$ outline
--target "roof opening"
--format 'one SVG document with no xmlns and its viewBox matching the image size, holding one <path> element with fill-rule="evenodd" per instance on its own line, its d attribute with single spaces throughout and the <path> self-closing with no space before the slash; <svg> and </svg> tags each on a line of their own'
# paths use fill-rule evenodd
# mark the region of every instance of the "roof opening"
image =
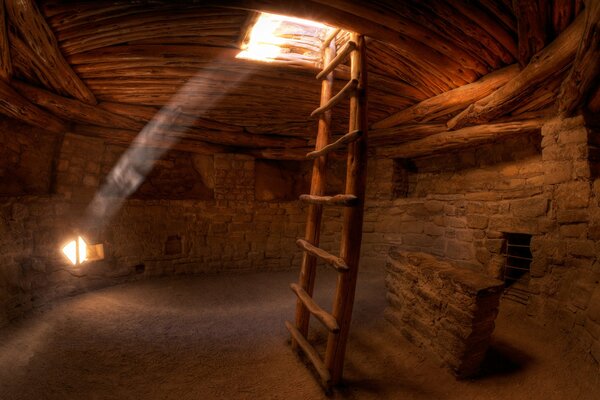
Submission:
<svg viewBox="0 0 600 400">
<path fill-rule="evenodd" d="M 318 22 L 291 17 L 267 13 L 259 13 L 257 17 L 246 33 L 241 46 L 242 50 L 235 58 L 239 58 L 257 60 L 269 62 L 280 61 L 298 64 L 312 64 L 321 62 L 321 44 L 330 31 L 334 28 Z"/>
</svg>

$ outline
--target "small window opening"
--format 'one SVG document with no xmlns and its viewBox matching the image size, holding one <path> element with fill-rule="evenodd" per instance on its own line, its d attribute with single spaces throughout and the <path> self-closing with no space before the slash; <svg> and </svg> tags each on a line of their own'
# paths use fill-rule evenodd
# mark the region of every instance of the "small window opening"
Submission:
<svg viewBox="0 0 600 400">
<path fill-rule="evenodd" d="M 104 248 L 102 244 L 89 244 L 80 236 L 76 236 L 78 237 L 72 240 L 62 247 L 62 251 L 66 258 L 70 261 L 72 265 L 79 265 L 87 261 L 95 261 L 104 259 Z"/>
<path fill-rule="evenodd" d="M 235 58 L 239 58 L 257 60 L 269 62 L 276 61 L 281 61 L 301 64 L 306 63 L 314 64 L 321 62 L 321 43 L 334 28 L 318 22 L 268 13 L 259 13 L 255 22 L 247 31 L 241 45 L 242 50 Z"/>
<path fill-rule="evenodd" d="M 528 289 L 530 278 L 530 267 L 532 260 L 532 255 L 530 246 L 531 240 L 531 235 L 518 233 L 505 233 L 506 239 L 504 257 L 505 255 L 505 264 L 503 270 L 503 280 L 505 284 L 504 298 L 505 297 L 523 304 L 527 304 L 530 293 Z"/>
</svg>

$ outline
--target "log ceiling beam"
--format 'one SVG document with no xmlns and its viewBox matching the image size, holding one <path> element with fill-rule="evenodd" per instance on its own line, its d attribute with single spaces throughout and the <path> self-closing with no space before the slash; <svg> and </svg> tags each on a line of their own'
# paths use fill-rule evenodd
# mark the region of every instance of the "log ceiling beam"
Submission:
<svg viewBox="0 0 600 400">
<path fill-rule="evenodd" d="M 10 80 L 12 73 L 12 64 L 10 54 L 10 47 L 8 39 L 7 23 L 5 7 L 5 0 L 0 0 L 0 79 L 4 79 L 6 81 Z"/>
<path fill-rule="evenodd" d="M 390 116 L 373 124 L 371 129 L 376 129 L 389 128 L 397 125 L 410 123 L 425 122 L 430 121 L 461 110 L 465 108 L 470 104 L 489 95 L 519 74 L 519 66 L 515 64 L 510 66 L 486 75 L 477 81 L 457 88 L 425 100 Z"/>
<path fill-rule="evenodd" d="M 89 104 L 96 104 L 96 100 L 94 95 L 74 72 L 61 53 L 57 40 L 37 6 L 34 0 L 5 0 L 6 9 L 11 25 L 18 31 L 21 38 L 40 61 L 38 64 L 43 67 L 42 74 L 49 76 L 54 75 L 54 79 L 50 78 L 48 80 L 60 83 L 60 87 L 53 88 L 65 94 Z"/>
<path fill-rule="evenodd" d="M 514 12 L 517 19 L 518 41 L 518 60 L 521 66 L 526 66 L 532 57 L 544 48 L 548 40 L 547 29 L 547 20 L 548 0 L 513 0 L 513 6 Z"/>
<path fill-rule="evenodd" d="M 518 75 L 494 92 L 486 97 L 477 101 L 449 121 L 447 125 L 451 129 L 458 129 L 467 125 L 485 123 L 502 116 L 512 111 L 529 98 L 548 79 L 564 70 L 572 61 L 577 51 L 585 26 L 584 14 L 581 14 L 564 32 L 545 48 L 536 55 L 527 66 Z"/>
<path fill-rule="evenodd" d="M 468 127 L 453 131 L 447 131 L 434 134 L 421 139 L 408 142 L 399 145 L 377 148 L 377 156 L 395 158 L 413 158 L 425 156 L 441 152 L 488 142 L 503 137 L 520 134 L 526 134 L 538 131 L 546 120 L 545 118 L 536 118 L 536 119 L 481 125 Z"/>
<path fill-rule="evenodd" d="M 447 57 L 447 66 L 451 66 L 457 75 L 463 75 L 466 69 L 471 70 L 465 76 L 469 82 L 475 80 L 478 74 L 482 74 L 487 72 L 486 66 L 468 53 L 461 47 L 449 42 L 447 38 L 431 30 L 427 29 L 410 18 L 410 12 L 407 8 L 406 16 L 389 13 L 383 13 L 368 2 L 356 2 L 345 0 L 312 0 L 316 3 L 319 3 L 319 7 L 326 6 L 331 7 L 338 12 L 349 12 L 354 18 L 359 17 L 375 22 L 385 28 L 397 33 L 393 43 L 400 46 L 408 52 L 422 57 L 429 60 L 441 60 L 441 55 Z M 399 1 L 396 7 L 401 8 L 403 5 Z"/>
<path fill-rule="evenodd" d="M 13 81 L 12 86 L 22 95 L 35 104 L 45 109 L 55 115 L 65 120 L 96 125 L 100 126 L 138 130 L 142 129 L 145 124 L 124 116 L 113 113 L 97 106 L 93 106 L 74 99 L 67 98 L 33 86 L 17 81 Z"/>
<path fill-rule="evenodd" d="M 420 69 L 428 71 L 452 87 L 460 86 L 473 81 L 478 77 L 474 71 L 465 68 L 460 63 L 436 50 L 381 23 L 380 19 L 371 20 L 353 12 L 327 4 L 321 4 L 316 1 L 298 1 L 284 2 L 272 0 L 207 0 L 207 4 L 225 7 L 268 12 L 299 17 L 322 22 L 352 31 L 357 31 L 367 36 L 392 44 L 401 56 L 409 59 L 416 64 Z M 349 8 L 352 3 L 345 3 Z M 413 56 L 419 54 L 418 58 Z"/>
<path fill-rule="evenodd" d="M 552 28 L 553 32 L 555 35 L 559 34 L 569 25 L 572 20 L 574 16 L 574 1 L 552 1 L 551 10 L 550 9 L 551 14 Z"/>
<path fill-rule="evenodd" d="M 159 134 L 142 143 L 137 144 L 145 147 L 165 149 L 170 149 L 187 152 L 201 154 L 208 154 L 232 152 L 237 152 L 238 150 L 230 147 L 207 143 L 201 141 L 182 138 L 174 142 L 168 138 L 161 138 Z M 104 139 L 107 143 L 122 146 L 130 146 L 138 137 L 139 132 L 131 130 L 121 129 L 114 129 L 103 127 L 78 124 L 69 129 L 71 133 L 78 135 Z"/>
<path fill-rule="evenodd" d="M 55 133 L 64 133 L 67 127 L 63 121 L 33 104 L 14 89 L 4 80 L 0 79 L 0 113 L 4 114 L 8 116 Z"/>
<path fill-rule="evenodd" d="M 146 123 L 151 120 L 160 109 L 158 107 L 112 102 L 99 102 L 99 107 L 110 112 L 127 117 L 140 122 Z M 208 119 L 198 117 L 197 115 L 180 112 L 175 121 L 177 125 L 185 126 L 216 131 L 235 132 L 243 132 L 244 128 L 240 126 L 223 123 Z"/>
<path fill-rule="evenodd" d="M 600 72 L 600 0 L 588 0 L 584 11 L 585 19 L 585 26 L 584 33 L 571 69 L 567 77 L 562 84 L 558 96 L 558 109 L 561 114 L 570 115 L 578 108 L 583 106 L 588 96 L 599 80 Z"/>
</svg>

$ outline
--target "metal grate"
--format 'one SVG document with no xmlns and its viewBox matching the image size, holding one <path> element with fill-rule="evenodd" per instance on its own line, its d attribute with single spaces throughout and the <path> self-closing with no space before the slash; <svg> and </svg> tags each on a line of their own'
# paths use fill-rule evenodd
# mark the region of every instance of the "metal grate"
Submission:
<svg viewBox="0 0 600 400">
<path fill-rule="evenodd" d="M 503 278 L 505 285 L 504 297 L 526 305 L 528 303 L 530 291 L 528 290 L 530 277 L 530 267 L 532 259 L 532 255 L 530 247 L 531 239 L 531 235 L 527 234 L 513 233 L 505 233 L 506 241 L 504 254 L 505 260 L 503 271 Z"/>
</svg>

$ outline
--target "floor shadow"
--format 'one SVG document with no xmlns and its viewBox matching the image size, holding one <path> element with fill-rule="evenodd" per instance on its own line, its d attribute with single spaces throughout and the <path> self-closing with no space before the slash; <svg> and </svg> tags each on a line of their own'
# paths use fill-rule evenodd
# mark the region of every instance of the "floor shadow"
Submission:
<svg viewBox="0 0 600 400">
<path fill-rule="evenodd" d="M 520 372 L 525 369 L 532 360 L 530 355 L 506 342 L 495 340 L 490 346 L 481 365 L 479 374 L 472 379 L 481 380 L 489 377 L 496 376 L 511 375 Z"/>
</svg>

